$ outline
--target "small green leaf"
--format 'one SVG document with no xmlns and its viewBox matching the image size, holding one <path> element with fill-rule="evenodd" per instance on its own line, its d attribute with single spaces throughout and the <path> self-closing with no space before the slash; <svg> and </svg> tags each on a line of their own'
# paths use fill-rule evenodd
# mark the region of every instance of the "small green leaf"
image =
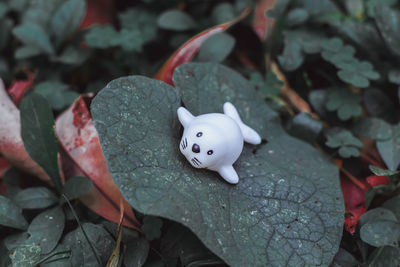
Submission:
<svg viewBox="0 0 400 267">
<path fill-rule="evenodd" d="M 360 154 L 359 150 L 363 145 L 360 140 L 353 136 L 351 132 L 344 129 L 338 128 L 332 128 L 327 130 L 325 134 L 327 138 L 327 140 L 325 144 L 329 147 L 334 148 L 339 148 L 338 151 L 341 157 L 346 158 L 353 157 L 351 156 L 358 157 Z"/>
<path fill-rule="evenodd" d="M 16 248 L 12 251 L 10 252 L 9 256 L 11 259 L 13 266 L 24 267 L 30 267 L 35 266 L 35 263 L 39 260 L 41 252 L 41 247 L 36 244 L 25 244 Z"/>
<path fill-rule="evenodd" d="M 391 99 L 386 94 L 382 92 L 382 90 L 372 88 L 366 90 L 363 95 L 363 99 L 364 105 L 370 115 L 381 118 L 391 121 L 393 119 L 392 115 L 397 111 Z"/>
<path fill-rule="evenodd" d="M 142 228 L 141 228 L 145 235 L 147 240 L 151 241 L 152 240 L 159 238 L 161 234 L 161 228 L 163 224 L 161 219 L 157 217 L 153 216 L 145 216 L 143 220 L 143 224 Z"/>
<path fill-rule="evenodd" d="M 279 80 L 275 74 L 271 71 L 268 71 L 266 74 L 265 81 L 264 79 L 259 72 L 255 72 L 251 73 L 250 77 L 250 81 L 256 88 L 259 91 L 260 95 L 266 98 L 272 98 L 278 96 L 280 92 L 280 88 L 283 86 L 283 82 Z"/>
<path fill-rule="evenodd" d="M 35 93 L 36 93 L 42 96 L 46 99 L 53 109 L 60 110 L 66 107 L 71 105 L 75 99 L 79 97 L 79 95 L 77 92 L 69 90 L 69 86 L 59 81 L 45 81 L 40 83 L 35 86 Z"/>
<path fill-rule="evenodd" d="M 19 206 L 24 209 L 32 209 L 45 208 L 50 206 L 58 202 L 57 196 L 46 187 L 33 187 L 22 190 L 14 197 L 14 202 Z"/>
<path fill-rule="evenodd" d="M 388 75 L 388 77 L 389 81 L 395 84 L 400 85 L 400 70 L 391 70 Z"/>
<path fill-rule="evenodd" d="M 390 7 L 387 5 L 378 4 L 375 9 L 375 20 L 378 27 L 387 45 L 395 54 L 400 55 L 400 12 L 397 10 Z"/>
<path fill-rule="evenodd" d="M 211 36 L 201 45 L 198 56 L 199 61 L 222 62 L 231 52 L 235 44 L 235 39 L 230 35 L 226 33 L 219 33 Z"/>
<path fill-rule="evenodd" d="M 357 121 L 352 128 L 352 130 L 356 135 L 376 140 L 385 140 L 389 139 L 392 135 L 392 130 L 389 124 L 383 120 L 378 118 L 370 117 L 365 117 Z"/>
<path fill-rule="evenodd" d="M 105 49 L 114 46 L 115 46 L 119 43 L 116 41 L 119 37 L 119 33 L 113 28 L 113 26 L 107 24 L 103 26 L 96 25 L 90 28 L 86 34 L 85 35 L 85 41 L 86 43 L 89 47 Z"/>
<path fill-rule="evenodd" d="M 215 6 L 213 10 L 211 15 L 213 22 L 214 25 L 222 24 L 223 23 L 234 20 L 236 16 L 234 8 L 232 4 L 228 2 L 224 2 Z"/>
<path fill-rule="evenodd" d="M 52 19 L 51 24 L 52 32 L 56 38 L 58 46 L 63 42 L 63 41 L 71 36 L 71 34 L 75 32 L 82 21 L 85 15 L 86 5 L 86 1 L 78 0 L 68 0 L 63 2 L 56 12 Z"/>
<path fill-rule="evenodd" d="M 392 137 L 386 140 L 379 140 L 376 144 L 378 151 L 389 170 L 393 171 L 397 170 L 398 167 L 400 163 L 400 123 L 397 125 L 391 125 Z"/>
<path fill-rule="evenodd" d="M 51 109 L 46 99 L 39 95 L 34 93 L 32 93 L 23 98 L 20 104 L 21 128 L 21 134 L 25 149 L 33 160 L 37 162 L 47 173 L 50 177 L 56 188 L 60 193 L 62 186 L 58 166 L 57 158 L 58 148 L 58 142 L 54 130 L 55 123 Z"/>
<path fill-rule="evenodd" d="M 287 20 L 288 26 L 295 26 L 303 23 L 309 18 L 309 14 L 307 10 L 302 8 L 295 8 L 291 10 L 290 11 L 287 16 Z"/>
<path fill-rule="evenodd" d="M 192 29 L 196 27 L 196 23 L 191 16 L 184 12 L 178 9 L 171 9 L 173 10 L 168 10 L 163 12 L 158 18 L 157 22 L 159 27 L 163 29 L 178 31 L 183 31 Z"/>
<path fill-rule="evenodd" d="M 89 245 L 80 228 L 78 228 L 70 232 L 63 238 L 62 243 L 63 245 L 71 250 L 71 257 L 70 255 L 71 266 L 81 266 L 82 263 L 85 263 L 85 266 L 100 267 L 92 250 Z M 85 230 L 91 243 L 94 245 L 95 249 L 101 260 L 102 264 L 101 266 L 105 266 L 112 252 L 115 245 L 115 242 L 110 234 L 106 231 L 102 225 L 98 225 L 90 223 L 84 223 L 82 226 Z"/>
<path fill-rule="evenodd" d="M 145 239 L 147 238 L 139 237 L 131 240 L 126 243 L 126 249 L 124 255 L 124 263 L 126 267 L 140 267 L 144 265 L 148 256 L 149 250 L 150 249 L 149 242 Z"/>
<path fill-rule="evenodd" d="M 351 267 L 356 266 L 361 263 L 359 263 L 354 256 L 344 249 L 340 248 L 339 249 L 339 250 L 337 254 L 336 254 L 332 264 L 331 267 Z"/>
<path fill-rule="evenodd" d="M 365 266 L 382 267 L 395 266 L 399 266 L 400 262 L 400 248 L 397 248 L 389 246 L 383 246 L 385 247 L 380 247 L 375 249 L 368 259 L 367 265 Z"/>
<path fill-rule="evenodd" d="M 86 61 L 89 56 L 90 56 L 90 52 L 86 49 L 84 49 L 78 48 L 72 45 L 70 45 L 65 48 L 60 56 L 54 58 L 55 61 L 70 65 L 79 65 Z"/>
<path fill-rule="evenodd" d="M 383 207 L 392 211 L 396 216 L 399 221 L 400 221 L 400 196 L 396 196 L 392 198 L 383 203 L 382 207 Z"/>
<path fill-rule="evenodd" d="M 16 59 L 23 59 L 39 55 L 43 52 L 42 51 L 41 49 L 34 46 L 23 45 L 23 46 L 17 48 L 14 55 Z"/>
<path fill-rule="evenodd" d="M 41 51 L 49 54 L 53 54 L 54 52 L 53 47 L 47 34 L 41 26 L 34 24 L 24 24 L 19 26 L 18 26 L 13 29 L 13 34 L 26 45 L 28 46 L 32 46 Z"/>
<path fill-rule="evenodd" d="M 278 60 L 283 69 L 287 71 L 293 71 L 297 69 L 303 64 L 304 60 L 304 56 L 301 45 L 297 42 L 296 41 L 295 37 L 288 32 L 284 32 L 285 39 L 284 40 L 284 45 L 285 43 L 284 49 L 281 55 L 279 57 L 278 55 Z"/>
<path fill-rule="evenodd" d="M 149 42 L 157 37 L 157 16 L 145 9 L 137 8 L 132 8 L 118 14 L 121 22 L 122 28 L 120 38 L 124 39 L 123 35 L 126 33 L 133 36 L 137 36 L 137 39 L 132 41 L 136 44 L 131 46 L 135 47 L 135 51 L 141 51 L 143 45 Z M 129 45 L 125 42 L 124 43 L 126 48 Z"/>
<path fill-rule="evenodd" d="M 1 195 L 0 196 L 0 225 L 4 225 L 5 226 L 23 230 L 27 228 L 28 224 L 25 218 L 23 217 L 21 208 L 16 205 L 9 199 Z"/>
<path fill-rule="evenodd" d="M 360 104 L 362 100 L 361 96 L 359 94 L 353 93 L 350 89 L 346 88 L 334 88 L 329 90 L 328 98 L 328 102 L 326 104 L 326 108 L 330 111 L 337 111 L 338 117 L 342 120 L 347 120 L 353 117 L 360 116 L 362 112 L 362 108 Z"/>
<path fill-rule="evenodd" d="M 394 171 L 382 169 L 376 166 L 370 165 L 369 164 L 369 168 L 375 175 L 380 176 L 390 176 L 395 175 L 399 173 L 400 173 L 399 171 Z"/>
<path fill-rule="evenodd" d="M 373 19 L 375 16 L 375 9 L 379 6 L 383 5 L 388 6 L 392 6 L 397 3 L 397 0 L 367 0 L 365 4 L 366 6 L 368 16 L 372 17 Z"/>
<path fill-rule="evenodd" d="M 349 83 L 355 86 L 355 87 L 364 88 L 368 87 L 369 85 L 369 80 L 361 75 L 359 75 L 355 72 L 353 72 L 345 70 L 341 70 L 337 72 L 339 78 L 345 82 Z"/>
<path fill-rule="evenodd" d="M 56 207 L 52 209 L 47 210 L 35 217 L 29 226 L 27 231 L 30 235 L 29 239 L 24 244 L 34 244 L 38 245 L 41 249 L 41 254 L 46 254 L 52 251 L 56 247 L 63 232 L 65 223 L 65 216 L 63 211 L 61 207 Z"/>
<path fill-rule="evenodd" d="M 371 245 L 376 247 L 387 246 L 391 246 L 398 247 L 398 243 L 400 239 L 400 225 L 399 223 L 387 220 L 376 221 L 368 222 L 363 225 L 360 230 L 360 236 L 363 241 Z"/>
<path fill-rule="evenodd" d="M 63 187 L 62 192 L 68 199 L 68 200 L 72 200 L 78 198 L 83 195 L 87 193 L 93 186 L 93 182 L 89 179 L 86 177 L 72 177 L 66 181 Z M 62 202 L 64 202 L 64 199 L 62 199 Z"/>
<path fill-rule="evenodd" d="M 384 208 L 379 207 L 377 208 L 371 209 L 364 213 L 359 220 L 359 225 L 361 226 L 369 222 L 380 221 L 385 220 L 389 221 L 398 222 L 397 218 L 393 212 L 389 210 Z"/>
</svg>

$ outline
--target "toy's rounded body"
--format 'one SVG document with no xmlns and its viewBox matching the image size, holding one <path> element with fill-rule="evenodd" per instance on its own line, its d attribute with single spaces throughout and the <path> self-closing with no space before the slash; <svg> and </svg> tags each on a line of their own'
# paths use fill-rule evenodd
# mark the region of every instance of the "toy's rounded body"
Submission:
<svg viewBox="0 0 400 267">
<path fill-rule="evenodd" d="M 234 120 L 225 114 L 213 113 L 196 116 L 185 129 L 183 135 L 188 141 L 187 145 L 190 149 L 190 151 L 185 151 L 181 145 L 180 150 L 186 156 L 190 157 L 189 161 L 193 167 L 200 168 L 206 168 L 211 170 L 218 171 L 221 165 L 232 165 L 238 158 L 242 152 L 244 140 L 239 126 Z M 192 148 L 195 143 L 200 147 L 200 153 L 193 153 Z M 200 137 L 195 136 L 200 132 L 202 133 Z M 192 161 L 193 157 L 197 158 L 197 161 Z M 214 152 L 210 155 L 208 155 L 210 150 Z"/>
<path fill-rule="evenodd" d="M 198 168 L 204 168 L 218 172 L 227 182 L 235 184 L 240 180 L 232 165 L 238 158 L 242 151 L 244 141 L 253 144 L 257 144 L 261 143 L 261 137 L 252 129 L 242 122 L 236 109 L 230 102 L 224 103 L 224 114 L 218 113 L 212 113 L 201 115 L 194 117 L 186 108 L 180 107 L 177 112 L 179 120 L 184 127 L 184 132 L 180 144 L 180 150 L 193 167 Z"/>
</svg>

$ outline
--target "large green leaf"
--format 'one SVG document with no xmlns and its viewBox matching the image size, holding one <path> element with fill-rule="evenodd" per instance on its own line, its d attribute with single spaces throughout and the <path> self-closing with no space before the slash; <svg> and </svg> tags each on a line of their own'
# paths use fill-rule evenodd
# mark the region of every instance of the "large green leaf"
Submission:
<svg viewBox="0 0 400 267">
<path fill-rule="evenodd" d="M 55 125 L 52 111 L 47 101 L 41 96 L 32 92 L 31 94 L 23 98 L 20 105 L 21 129 L 21 134 L 24 146 L 30 156 L 47 172 L 56 188 L 60 191 L 62 187 L 58 166 L 57 158 L 58 148 L 58 142 L 54 132 L 54 127 Z"/>
<path fill-rule="evenodd" d="M 162 82 L 139 76 L 132 76 L 114 80 L 96 96 L 92 103 L 92 114 L 109 168 L 117 185 L 129 203 L 142 213 L 165 217 L 179 222 L 190 228 L 210 250 L 232 266 L 275 266 L 290 265 L 295 266 L 328 265 L 337 251 L 341 237 L 344 211 L 344 206 L 339 184 L 337 168 L 324 156 L 309 145 L 289 136 L 282 130 L 278 116 L 256 94 L 250 83 L 237 73 L 218 64 L 199 63 L 183 65 L 176 70 L 173 83 L 182 91 L 184 105 L 196 115 L 209 112 L 221 112 L 224 101 L 231 101 L 238 109 L 244 121 L 259 132 L 269 143 L 255 147 L 246 145 L 241 156 L 235 165 L 241 179 L 238 185 L 227 184 L 214 172 L 194 169 L 179 152 L 180 126 L 175 113 L 181 101 L 177 91 Z"/>
</svg>

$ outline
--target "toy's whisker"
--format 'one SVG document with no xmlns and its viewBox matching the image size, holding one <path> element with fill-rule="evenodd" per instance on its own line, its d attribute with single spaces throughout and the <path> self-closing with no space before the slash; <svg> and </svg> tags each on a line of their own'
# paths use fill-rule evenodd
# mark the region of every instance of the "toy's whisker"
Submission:
<svg viewBox="0 0 400 267">
<path fill-rule="evenodd" d="M 187 146 L 187 138 L 185 138 L 185 149 Z"/>
<path fill-rule="evenodd" d="M 199 164 L 193 159 L 191 159 L 191 161 L 194 165 L 199 166 Z"/>
<path fill-rule="evenodd" d="M 202 164 L 200 160 L 198 160 L 195 156 L 194 159 L 200 166 Z"/>
</svg>

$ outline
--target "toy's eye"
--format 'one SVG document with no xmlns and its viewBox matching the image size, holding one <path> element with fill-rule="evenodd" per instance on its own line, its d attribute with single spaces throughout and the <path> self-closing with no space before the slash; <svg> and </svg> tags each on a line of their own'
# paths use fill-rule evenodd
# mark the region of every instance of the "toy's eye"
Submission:
<svg viewBox="0 0 400 267">
<path fill-rule="evenodd" d="M 207 153 L 208 155 L 212 155 L 213 154 L 213 150 L 209 150 Z"/>
<path fill-rule="evenodd" d="M 204 134 L 202 132 L 198 132 L 196 135 L 198 137 L 200 137 Z"/>
</svg>

